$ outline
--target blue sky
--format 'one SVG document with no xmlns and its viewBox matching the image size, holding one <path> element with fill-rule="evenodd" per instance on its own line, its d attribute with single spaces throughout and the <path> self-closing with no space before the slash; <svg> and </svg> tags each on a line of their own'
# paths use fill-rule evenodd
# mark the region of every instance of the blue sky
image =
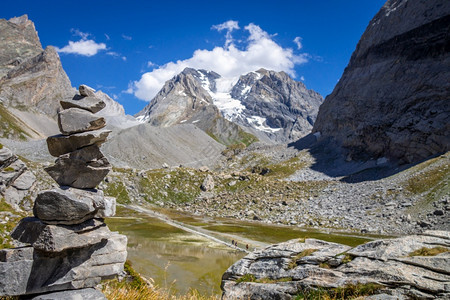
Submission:
<svg viewBox="0 0 450 300">
<path fill-rule="evenodd" d="M 313 89 L 325 96 L 331 93 L 368 23 L 384 3 L 384 0 L 306 1 L 299 0 L 295 1 L 233 1 L 94 1 L 26 1 L 16 0 L 4 5 L 0 17 L 7 19 L 25 14 L 34 22 L 43 46 L 53 45 L 59 48 L 62 64 L 73 85 L 86 84 L 104 91 L 121 103 L 128 114 L 135 114 L 144 107 L 164 82 L 185 66 L 209 68 L 226 77 L 235 78 L 236 74 L 263 67 L 286 71 L 297 80 L 303 81 L 308 88 Z"/>
</svg>

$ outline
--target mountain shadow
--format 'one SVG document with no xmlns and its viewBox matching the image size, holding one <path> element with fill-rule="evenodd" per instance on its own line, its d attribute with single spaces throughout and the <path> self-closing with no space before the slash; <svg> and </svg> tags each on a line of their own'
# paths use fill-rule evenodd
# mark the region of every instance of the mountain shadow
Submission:
<svg viewBox="0 0 450 300">
<path fill-rule="evenodd" d="M 377 180 L 388 177 L 414 166 L 425 160 L 409 164 L 400 164 L 395 161 L 389 161 L 383 158 L 379 159 L 373 159 L 369 158 L 358 160 L 350 160 L 346 149 L 342 148 L 339 144 L 330 138 L 317 139 L 314 134 L 310 134 L 294 142 L 288 144 L 288 147 L 292 147 L 299 151 L 304 150 L 308 150 L 310 154 L 314 157 L 315 162 L 310 168 L 315 171 L 320 172 L 330 177 L 339 178 L 340 181 L 348 183 L 354 183 Z M 428 159 L 438 156 L 440 153 L 427 158 Z"/>
</svg>

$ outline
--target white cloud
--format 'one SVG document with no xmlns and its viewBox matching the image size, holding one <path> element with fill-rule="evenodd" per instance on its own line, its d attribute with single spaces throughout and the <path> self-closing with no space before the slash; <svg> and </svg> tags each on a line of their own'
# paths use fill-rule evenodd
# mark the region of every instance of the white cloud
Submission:
<svg viewBox="0 0 450 300">
<path fill-rule="evenodd" d="M 303 76 L 301 76 L 300 79 L 301 81 L 305 81 L 305 77 Z"/>
<path fill-rule="evenodd" d="M 129 41 L 130 40 L 132 40 L 132 37 L 130 36 L 128 36 L 124 34 L 122 34 L 122 38 Z"/>
<path fill-rule="evenodd" d="M 302 44 L 302 38 L 297 36 L 293 41 L 297 46 L 298 51 L 299 50 L 301 49 L 303 45 Z"/>
<path fill-rule="evenodd" d="M 85 56 L 91 56 L 96 55 L 99 51 L 104 50 L 106 50 L 106 44 L 102 43 L 97 43 L 93 40 L 89 40 L 84 39 L 74 42 L 69 40 L 68 45 L 67 45 L 62 48 L 60 48 L 56 47 L 56 49 L 59 53 L 76 54 L 82 55 Z"/>
<path fill-rule="evenodd" d="M 107 50 L 106 44 L 102 43 L 97 43 L 91 39 L 87 39 L 92 35 L 89 33 L 82 32 L 78 29 L 73 29 L 72 27 L 71 31 L 72 35 L 81 37 L 80 41 L 73 42 L 75 41 L 69 41 L 67 45 L 62 48 L 55 47 L 59 53 L 76 54 L 86 56 L 91 56 L 96 55 L 99 51 L 103 50 Z M 109 40 L 109 38 L 105 33 L 105 35 Z"/>
<path fill-rule="evenodd" d="M 110 36 L 109 35 L 105 33 L 106 34 L 104 34 L 107 40 L 110 40 Z"/>
<path fill-rule="evenodd" d="M 87 40 L 87 38 L 91 35 L 90 33 L 86 33 L 82 32 L 78 29 L 71 28 L 73 29 L 70 30 L 74 36 L 78 36 L 83 40 Z"/>
<path fill-rule="evenodd" d="M 229 21 L 222 24 L 213 26 L 212 29 L 223 30 L 227 30 L 226 37 L 227 41 L 224 47 L 216 47 L 211 50 L 199 49 L 194 52 L 191 58 L 174 62 L 170 62 L 142 75 L 141 79 L 130 84 L 127 92 L 132 93 L 138 98 L 143 100 L 150 101 L 159 91 L 163 86 L 165 82 L 182 71 L 184 68 L 189 67 L 200 69 L 213 70 L 221 75 L 230 82 L 235 82 L 240 75 L 263 68 L 278 71 L 284 71 L 295 77 L 294 66 L 308 61 L 308 55 L 304 54 L 296 55 L 291 48 L 284 48 L 275 42 L 270 35 L 255 24 L 250 24 L 244 28 L 249 34 L 244 49 L 239 49 L 232 41 L 231 31 L 239 28 L 237 21 Z"/>
<path fill-rule="evenodd" d="M 150 68 L 158 65 L 150 61 L 147 62 L 147 67 Z"/>
<path fill-rule="evenodd" d="M 226 30 L 226 39 L 225 48 L 227 48 L 231 45 L 233 41 L 231 31 L 240 29 L 240 28 L 237 21 L 230 20 L 221 24 L 215 25 L 212 26 L 211 29 L 214 29 L 218 31 Z"/>
<path fill-rule="evenodd" d="M 119 58 L 123 60 L 124 61 L 125 61 L 128 59 L 124 56 L 123 56 L 119 53 L 113 51 L 109 51 L 107 52 L 106 53 L 106 54 L 116 58 Z"/>
</svg>

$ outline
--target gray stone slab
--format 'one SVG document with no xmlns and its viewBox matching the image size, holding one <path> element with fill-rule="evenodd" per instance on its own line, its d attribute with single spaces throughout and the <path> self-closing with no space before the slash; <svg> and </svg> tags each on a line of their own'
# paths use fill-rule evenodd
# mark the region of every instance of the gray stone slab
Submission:
<svg viewBox="0 0 450 300">
<path fill-rule="evenodd" d="M 57 157 L 64 154 L 69 153 L 84 147 L 91 145 L 95 145 L 99 146 L 105 142 L 108 136 L 111 131 L 110 130 L 100 129 L 102 130 L 97 130 L 79 133 L 68 135 L 58 135 L 52 136 L 47 138 L 47 143 L 48 149 L 51 155 Z"/>
<path fill-rule="evenodd" d="M 59 128 L 61 133 L 65 135 L 82 132 L 96 130 L 100 129 L 106 126 L 106 122 L 105 119 L 85 110 L 77 108 L 70 108 L 62 111 L 58 113 L 58 122 Z"/>
<path fill-rule="evenodd" d="M 82 189 L 86 189 L 95 188 L 106 176 L 111 169 L 111 166 L 106 158 L 100 151 L 98 146 L 92 145 L 63 155 L 62 155 L 56 160 L 55 165 L 45 168 L 49 175 L 61 186 L 69 186 Z"/>
<path fill-rule="evenodd" d="M 76 108 L 86 110 L 90 112 L 95 113 L 101 110 L 106 107 L 106 105 L 104 101 L 100 99 L 95 97 L 90 96 L 88 97 L 83 97 L 75 99 L 69 99 L 61 100 L 60 103 L 63 108 L 63 109 Z"/>
<path fill-rule="evenodd" d="M 36 198 L 33 209 L 34 215 L 46 223 L 71 225 L 72 224 L 79 224 L 89 219 L 96 218 L 100 218 L 112 216 L 115 212 L 115 199 L 110 197 L 106 198 L 101 190 L 84 190 L 73 188 L 65 187 L 63 188 L 57 188 L 40 192 Z"/>
<path fill-rule="evenodd" d="M 110 231 L 104 222 L 99 220 L 89 220 L 77 225 L 52 225 L 46 224 L 37 218 L 32 217 L 28 217 L 21 220 L 11 233 L 11 237 L 23 243 L 30 244 L 34 249 L 49 252 L 59 252 L 70 249 L 82 248 L 96 244 L 109 237 Z"/>
</svg>

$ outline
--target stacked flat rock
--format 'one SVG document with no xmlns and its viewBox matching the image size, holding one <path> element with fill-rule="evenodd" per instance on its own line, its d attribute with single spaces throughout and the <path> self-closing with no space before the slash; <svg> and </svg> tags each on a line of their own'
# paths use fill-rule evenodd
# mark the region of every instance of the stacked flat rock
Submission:
<svg viewBox="0 0 450 300">
<path fill-rule="evenodd" d="M 11 296 L 33 294 L 41 294 L 32 299 L 88 299 L 106 299 L 103 294 L 93 288 L 103 279 L 111 278 L 123 271 L 123 267 L 127 254 L 126 250 L 127 240 L 126 236 L 110 231 L 104 222 L 103 217 L 113 216 L 115 212 L 115 198 L 105 197 L 102 191 L 95 188 L 110 171 L 111 166 L 98 147 L 105 142 L 110 131 L 102 129 L 106 124 L 104 118 L 94 115 L 105 107 L 105 103 L 96 97 L 93 89 L 83 85 L 79 87 L 80 95 L 76 95 L 72 100 L 60 101 L 63 110 L 59 112 L 58 121 L 61 134 L 47 138 L 49 152 L 57 158 L 54 165 L 45 169 L 60 186 L 56 188 L 40 192 L 35 200 L 33 210 L 34 217 L 28 217 L 21 220 L 11 234 L 13 238 L 29 246 L 0 250 L 0 296 Z"/>
</svg>

